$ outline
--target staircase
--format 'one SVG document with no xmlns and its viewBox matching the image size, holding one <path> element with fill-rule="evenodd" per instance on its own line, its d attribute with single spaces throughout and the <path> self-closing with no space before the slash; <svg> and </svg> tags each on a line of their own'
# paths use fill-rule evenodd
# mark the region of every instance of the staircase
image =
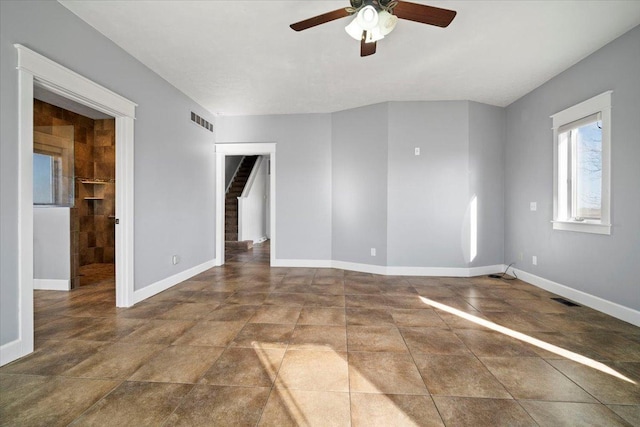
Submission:
<svg viewBox="0 0 640 427">
<path fill-rule="evenodd" d="M 225 197 L 225 247 L 237 249 L 250 249 L 253 245 L 253 241 L 238 242 L 238 198 L 242 193 L 258 156 L 245 156 L 242 161 Z"/>
</svg>

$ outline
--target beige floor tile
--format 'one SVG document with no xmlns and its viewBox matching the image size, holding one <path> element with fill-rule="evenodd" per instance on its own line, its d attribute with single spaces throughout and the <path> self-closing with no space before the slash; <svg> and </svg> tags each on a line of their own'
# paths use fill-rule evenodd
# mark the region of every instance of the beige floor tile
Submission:
<svg viewBox="0 0 640 427">
<path fill-rule="evenodd" d="M 267 298 L 264 302 L 264 305 L 270 305 L 290 307 L 303 307 L 308 297 L 306 293 L 288 293 L 272 292 Z"/>
<path fill-rule="evenodd" d="M 408 353 L 365 353 L 351 352 L 349 356 L 349 380 L 351 392 L 400 394 L 417 394 L 426 395 L 428 392 L 412 358 Z"/>
<path fill-rule="evenodd" d="M 177 320 L 196 320 L 204 317 L 216 308 L 220 304 L 216 303 L 180 303 L 170 309 L 158 317 L 158 319 Z"/>
<path fill-rule="evenodd" d="M 222 385 L 244 386 L 251 387 L 271 387 L 275 379 L 285 353 L 285 349 L 271 349 L 257 347 L 253 348 L 228 348 L 224 352 L 216 361 L 210 369 L 205 373 L 200 382 L 203 384 Z"/>
<path fill-rule="evenodd" d="M 596 398 L 601 402 L 607 404 L 625 404 L 640 405 L 640 390 L 639 379 L 619 369 L 619 365 L 615 365 L 608 362 L 603 362 L 604 365 L 623 375 L 631 381 L 628 381 L 600 371 L 591 367 L 568 360 L 550 360 L 549 363 Z"/>
<path fill-rule="evenodd" d="M 331 392 L 299 390 L 275 387 L 270 396 L 258 425 L 263 426 L 276 426 L 280 427 L 289 426 L 314 426 L 323 427 L 327 426 L 348 427 L 350 414 L 349 401 L 349 393 L 343 392 Z"/>
<path fill-rule="evenodd" d="M 106 345 L 93 355 L 60 375 L 66 376 L 83 378 L 126 379 L 156 353 L 162 350 L 166 346 L 154 344 L 141 344 L 117 342 Z"/>
<path fill-rule="evenodd" d="M 568 427 L 579 426 L 628 426 L 628 423 L 604 405 L 597 404 L 566 402 L 521 401 L 520 403 L 533 419 L 541 426 L 564 426 Z"/>
<path fill-rule="evenodd" d="M 432 327 L 444 329 L 448 329 L 448 326 L 437 314 L 434 310 L 428 309 L 393 309 L 390 313 L 396 325 L 400 327 Z"/>
<path fill-rule="evenodd" d="M 232 341 L 243 327 L 245 323 L 243 321 L 235 322 L 209 321 L 204 320 L 198 322 L 174 342 L 175 345 L 209 346 L 220 347 L 225 347 Z"/>
<path fill-rule="evenodd" d="M 634 426 L 640 426 L 640 405 L 609 405 L 607 406 L 622 418 Z"/>
<path fill-rule="evenodd" d="M 533 349 L 522 342 L 498 332 L 483 330 L 468 330 L 457 329 L 454 332 L 476 356 L 499 357 L 533 357 L 538 355 Z"/>
<path fill-rule="evenodd" d="M 288 348 L 302 350 L 321 350 L 342 352 L 347 351 L 347 334 L 344 326 L 310 325 L 297 325 L 294 331 Z"/>
<path fill-rule="evenodd" d="M 59 375 L 75 366 L 84 360 L 92 356 L 107 343 L 101 342 L 74 340 L 68 340 L 66 341 L 49 341 L 35 352 L 27 356 L 17 360 L 0 368 L 0 373 L 9 373 L 39 375 Z"/>
<path fill-rule="evenodd" d="M 68 378 L 25 375 L 0 375 L 1 390 L 0 395 L 0 418 L 2 425 L 13 426 L 66 426 L 72 421 L 118 385 L 119 381 Z"/>
<path fill-rule="evenodd" d="M 167 382 L 171 383 L 196 383 L 211 366 L 222 353 L 224 349 L 220 347 L 173 346 L 170 346 L 165 348 L 141 366 L 128 380 L 133 381 Z"/>
<path fill-rule="evenodd" d="M 544 360 L 540 358 L 523 357 L 496 358 L 484 357 L 480 360 L 497 379 L 501 382 L 514 398 L 519 399 L 568 401 L 594 403 L 595 399 Z"/>
<path fill-rule="evenodd" d="M 346 295 L 373 295 L 382 294 L 382 289 L 378 284 L 372 283 L 363 283 L 363 281 L 357 281 L 348 277 L 344 282 L 344 290 Z"/>
<path fill-rule="evenodd" d="M 215 309 L 206 316 L 204 319 L 216 321 L 229 321 L 233 322 L 238 321 L 248 321 L 255 313 L 260 306 L 258 305 L 248 305 L 226 304 L 222 304 Z"/>
<path fill-rule="evenodd" d="M 305 307 L 345 307 L 345 295 L 316 294 L 310 295 L 305 303 Z"/>
<path fill-rule="evenodd" d="M 148 383 L 134 382 L 124 382 L 116 389 L 83 414 L 74 424 L 80 426 L 87 425 L 119 427 L 125 425 L 161 425 L 180 403 L 193 386 L 181 384 Z"/>
<path fill-rule="evenodd" d="M 602 363 L 640 385 L 640 328 L 585 307 L 568 308 L 549 299 L 555 295 L 518 280 L 508 282 L 483 276 L 469 278 L 384 276 L 334 269 L 271 268 L 268 242 L 247 251 L 225 250 L 226 262 L 130 308 L 116 308 L 112 265 L 108 278 L 95 276 L 95 283 L 70 292 L 34 291 L 35 353 L 0 368 L 0 424 L 19 425 L 110 425 L 245 425 L 319 424 L 323 425 L 441 425 L 536 425 L 522 405 L 543 425 L 618 425 L 640 425 L 638 386 L 568 360 L 559 355 L 493 331 L 459 315 L 432 306 L 436 302 L 498 324 Z"/>
<path fill-rule="evenodd" d="M 173 300 L 158 302 L 143 302 L 138 304 L 119 313 L 118 316 L 126 318 L 149 319 L 153 319 L 163 314 L 175 306 L 177 303 L 174 296 L 171 295 Z"/>
<path fill-rule="evenodd" d="M 393 316 L 388 308 L 346 308 L 346 314 L 347 324 L 350 325 L 373 326 L 379 326 L 388 325 L 395 326 L 396 323 Z"/>
<path fill-rule="evenodd" d="M 125 337 L 145 324 L 145 320 L 139 319 L 133 319 L 114 317 L 101 319 L 100 323 L 75 334 L 70 337 L 72 339 L 95 341 L 116 341 Z"/>
<path fill-rule="evenodd" d="M 256 312 L 253 317 L 249 321 L 249 323 L 262 323 L 285 324 L 296 324 L 301 311 L 300 307 L 269 306 L 262 306 L 256 310 Z"/>
<path fill-rule="evenodd" d="M 416 395 L 402 395 L 359 393 L 351 393 L 351 426 L 356 427 L 385 427 L 392 426 L 396 427 L 431 426 L 445 426 L 430 396 Z"/>
<path fill-rule="evenodd" d="M 253 348 L 257 346 L 263 348 L 286 348 L 291 338 L 295 326 L 291 324 L 246 324 L 242 330 L 237 335 L 231 345 L 237 347 L 246 347 Z"/>
<path fill-rule="evenodd" d="M 515 331 L 526 333 L 532 331 L 540 331 L 551 332 L 555 331 L 553 327 L 540 320 L 533 314 L 521 312 L 486 312 L 485 315 L 488 319 L 497 324 L 506 327 Z M 520 300 L 523 301 L 532 301 L 530 300 Z"/>
<path fill-rule="evenodd" d="M 510 399 L 512 397 L 505 389 L 476 357 L 471 355 L 414 355 L 414 359 L 428 389 L 431 394 L 436 395 L 467 397 L 494 398 Z"/>
<path fill-rule="evenodd" d="M 151 344 L 170 344 L 181 336 L 196 323 L 192 321 L 178 320 L 149 320 L 146 324 L 127 336 L 120 341 L 127 342 Z"/>
<path fill-rule="evenodd" d="M 345 295 L 345 301 L 346 307 L 352 308 L 356 307 L 365 308 L 384 308 L 389 306 L 388 302 L 387 297 L 380 295 L 375 295 L 363 294 L 361 295 Z"/>
<path fill-rule="evenodd" d="M 49 339 L 67 339 L 84 331 L 89 330 L 100 324 L 100 319 L 84 317 L 72 317 L 64 316 L 43 324 L 34 330 L 34 335 L 36 338 Z"/>
<path fill-rule="evenodd" d="M 166 422 L 164 426 L 186 426 L 190 427 L 205 426 L 254 426 L 258 422 L 270 392 L 270 388 L 213 386 L 205 385 L 197 385 Z"/>
<path fill-rule="evenodd" d="M 469 354 L 469 350 L 453 331 L 439 328 L 433 328 L 414 327 L 410 328 L 400 328 L 400 331 L 406 342 L 408 347 L 412 353 L 441 354 Z"/>
<path fill-rule="evenodd" d="M 497 427 L 501 426 L 508 427 L 521 427 L 536 426 L 537 424 L 517 402 L 513 400 L 489 399 L 435 396 L 433 398 L 440 414 L 444 421 L 445 425 L 465 427 L 473 427 L 486 426 Z"/>
<path fill-rule="evenodd" d="M 260 292 L 236 292 L 227 298 L 224 302 L 226 304 L 256 305 L 260 305 L 265 301 L 269 294 Z"/>
<path fill-rule="evenodd" d="M 276 382 L 276 386 L 293 389 L 316 391 L 328 391 L 349 392 L 349 371 L 346 353 L 330 351 L 288 350 L 285 355 Z"/>
<path fill-rule="evenodd" d="M 402 336 L 395 326 L 355 326 L 349 325 L 347 329 L 348 351 L 355 351 L 380 352 L 408 352 L 408 349 Z"/>
<path fill-rule="evenodd" d="M 345 310 L 341 308 L 305 307 L 301 311 L 298 321 L 298 325 L 333 325 L 338 326 L 345 325 L 346 321 Z"/>
</svg>

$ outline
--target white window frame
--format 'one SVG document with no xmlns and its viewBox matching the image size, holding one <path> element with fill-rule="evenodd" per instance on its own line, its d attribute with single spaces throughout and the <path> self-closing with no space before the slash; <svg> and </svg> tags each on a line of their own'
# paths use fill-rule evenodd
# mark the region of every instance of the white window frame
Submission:
<svg viewBox="0 0 640 427">
<path fill-rule="evenodd" d="M 553 229 L 558 230 L 611 235 L 610 199 L 611 193 L 610 183 L 611 179 L 611 98 L 612 90 L 603 93 L 555 114 L 551 116 L 553 124 L 553 157 L 554 161 L 553 176 Z M 602 134 L 602 171 L 601 216 L 600 220 L 588 219 L 580 221 L 570 218 L 570 213 L 563 215 L 566 210 L 560 207 L 568 201 L 562 199 L 562 189 L 559 182 L 560 169 L 559 160 L 559 138 L 560 134 L 559 129 L 563 126 L 593 115 L 598 114 L 601 120 Z"/>
</svg>

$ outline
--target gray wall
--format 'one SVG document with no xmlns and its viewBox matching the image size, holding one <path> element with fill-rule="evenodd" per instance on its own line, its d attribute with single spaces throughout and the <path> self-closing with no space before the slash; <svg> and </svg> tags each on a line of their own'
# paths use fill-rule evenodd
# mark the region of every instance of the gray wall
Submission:
<svg viewBox="0 0 640 427">
<path fill-rule="evenodd" d="M 505 201 L 505 263 L 516 261 L 520 252 L 524 252 L 524 261 L 518 261 L 516 267 L 536 275 L 634 309 L 640 310 L 640 68 L 640 27 L 636 27 L 514 103 L 507 108 L 507 137 L 505 165 Z M 550 115 L 606 91 L 612 89 L 612 191 L 611 196 L 612 232 L 610 236 L 552 230 L 552 136 Z M 538 210 L 532 213 L 528 207 L 531 201 L 537 201 Z M 531 255 L 538 256 L 538 266 L 532 266 Z"/>
<path fill-rule="evenodd" d="M 469 156 L 468 101 L 453 102 L 395 102 L 389 104 L 388 221 L 389 265 L 396 266 L 439 267 L 466 267 L 468 260 L 464 255 L 469 246 L 468 239 L 468 218 L 466 214 L 469 204 L 469 191 L 468 162 Z M 420 147 L 422 153 L 418 156 L 414 155 L 414 147 Z"/>
<path fill-rule="evenodd" d="M 332 251 L 333 260 L 378 265 L 387 265 L 387 175 L 388 105 L 386 103 L 338 112 L 332 114 L 332 197 L 333 209 L 332 232 L 333 236 Z M 376 257 L 371 257 L 370 248 L 376 248 Z"/>
<path fill-rule="evenodd" d="M 469 191 L 470 197 L 477 196 L 478 228 L 477 257 L 471 262 L 471 266 L 483 266 L 500 264 L 504 263 L 504 151 L 506 140 L 506 111 L 502 108 L 479 103 L 469 102 Z"/>
<path fill-rule="evenodd" d="M 18 304 L 17 287 L 18 268 L 17 223 L 18 131 L 17 56 L 13 43 L 20 43 L 112 90 L 138 104 L 135 128 L 135 288 L 140 289 L 152 283 L 214 258 L 215 176 L 213 134 L 192 124 L 190 120 L 190 110 L 212 122 L 213 116 L 59 4 L 53 1 L 33 2 L 1 1 L 0 6 L 0 89 L 1 182 L 0 187 L 1 213 L 0 228 L 2 235 L 0 246 L 0 345 L 17 339 Z M 173 254 L 179 254 L 181 263 L 174 267 L 170 261 Z"/>
<path fill-rule="evenodd" d="M 331 259 L 331 116 L 327 114 L 305 114 L 303 115 L 285 115 L 218 117 L 216 121 L 216 142 L 229 143 L 276 142 L 276 255 L 278 259 L 301 259 L 324 260 Z"/>
</svg>

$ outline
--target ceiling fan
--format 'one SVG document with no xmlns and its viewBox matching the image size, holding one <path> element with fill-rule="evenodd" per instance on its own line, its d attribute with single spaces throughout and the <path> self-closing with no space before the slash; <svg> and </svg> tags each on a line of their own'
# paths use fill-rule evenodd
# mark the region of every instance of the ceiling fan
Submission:
<svg viewBox="0 0 640 427">
<path fill-rule="evenodd" d="M 351 6 L 336 10 L 307 19 L 290 25 L 293 30 L 300 31 L 338 19 L 355 15 L 355 18 L 345 29 L 350 36 L 361 42 L 361 57 L 372 55 L 376 52 L 376 42 L 388 34 L 395 28 L 398 18 L 440 27 L 447 27 L 452 21 L 456 15 L 456 11 L 404 1 L 388 0 L 350 0 Z"/>
</svg>

